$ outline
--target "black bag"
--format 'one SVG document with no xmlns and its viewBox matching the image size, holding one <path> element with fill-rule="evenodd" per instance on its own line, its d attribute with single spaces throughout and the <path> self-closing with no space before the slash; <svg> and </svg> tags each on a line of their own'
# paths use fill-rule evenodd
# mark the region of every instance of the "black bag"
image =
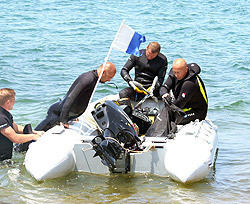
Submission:
<svg viewBox="0 0 250 204">
<path fill-rule="evenodd" d="M 147 137 L 166 137 L 173 138 L 175 133 L 177 129 L 177 126 L 182 120 L 186 114 L 184 111 L 173 104 L 172 103 L 165 100 L 165 102 L 164 106 L 161 110 L 159 114 L 157 116 L 154 123 L 153 123 L 147 131 L 146 134 Z"/>
</svg>

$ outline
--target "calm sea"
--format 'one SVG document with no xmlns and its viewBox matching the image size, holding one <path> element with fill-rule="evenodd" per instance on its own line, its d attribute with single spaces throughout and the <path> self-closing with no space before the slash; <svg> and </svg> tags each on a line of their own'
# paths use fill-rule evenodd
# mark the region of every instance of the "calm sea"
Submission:
<svg viewBox="0 0 250 204">
<path fill-rule="evenodd" d="M 147 42 L 142 44 L 140 48 L 145 48 L 150 41 L 158 41 L 162 47 L 162 53 L 167 56 L 170 68 L 174 60 L 180 57 L 185 58 L 188 63 L 195 62 L 201 66 L 202 70 L 201 76 L 205 83 L 209 100 L 209 109 L 208 116 L 219 128 L 219 148 L 215 168 L 210 177 L 200 182 L 189 185 L 182 185 L 174 182 L 168 178 L 148 174 L 110 175 L 96 175 L 80 173 L 72 173 L 63 178 L 41 182 L 36 182 L 26 171 L 23 165 L 24 154 L 15 154 L 11 163 L 0 163 L 0 203 L 181 203 L 250 203 L 250 91 L 250 44 L 249 40 L 250 28 L 250 2 L 246 0 L 182 0 L 153 0 L 149 1 L 131 0 L 98 0 L 94 1 L 80 0 L 0 0 L 0 88 L 7 87 L 15 89 L 17 93 L 16 102 L 12 113 L 16 122 L 23 125 L 30 122 L 34 128 L 45 117 L 48 107 L 54 102 L 63 97 L 73 81 L 82 73 L 96 68 L 103 63 L 113 39 L 123 19 L 136 31 L 146 36 Z M 105 84 L 99 85 L 94 100 L 109 94 L 114 94 L 128 85 L 121 79 L 119 72 L 129 56 L 124 53 L 113 50 L 109 58 L 116 66 L 118 70 L 117 74 L 112 81 L 117 85 L 118 89 L 112 84 Z"/>
</svg>

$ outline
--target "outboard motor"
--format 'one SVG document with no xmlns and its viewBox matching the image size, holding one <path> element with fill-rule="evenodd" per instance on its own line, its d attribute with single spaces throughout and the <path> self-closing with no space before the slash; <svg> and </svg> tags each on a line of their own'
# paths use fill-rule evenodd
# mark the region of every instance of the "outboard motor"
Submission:
<svg viewBox="0 0 250 204">
<path fill-rule="evenodd" d="M 110 171 L 114 172 L 118 172 L 125 173 L 130 170 L 130 161 L 129 152 L 125 150 L 125 148 L 131 150 L 138 150 L 141 142 L 137 134 L 134 126 L 131 120 L 121 107 L 117 105 L 112 101 L 107 101 L 98 105 L 92 113 L 93 116 L 98 125 L 102 135 L 97 136 L 92 140 L 93 148 L 96 152 L 95 156 L 99 156 L 102 160 L 103 164 L 109 167 Z"/>
</svg>

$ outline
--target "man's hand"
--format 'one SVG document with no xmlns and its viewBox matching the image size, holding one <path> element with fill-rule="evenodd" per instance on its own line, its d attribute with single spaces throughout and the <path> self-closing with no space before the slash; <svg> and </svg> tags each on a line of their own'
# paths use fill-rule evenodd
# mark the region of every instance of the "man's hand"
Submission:
<svg viewBox="0 0 250 204">
<path fill-rule="evenodd" d="M 134 85 L 133 81 L 129 81 L 129 85 L 136 91 L 137 87 Z"/>
<path fill-rule="evenodd" d="M 169 93 L 165 93 L 162 97 L 162 99 L 166 98 L 170 96 Z"/>
<path fill-rule="evenodd" d="M 69 127 L 69 123 L 65 123 L 59 122 L 61 123 L 59 124 L 64 126 L 64 128 L 68 129 Z"/>
<path fill-rule="evenodd" d="M 146 95 L 148 94 L 146 92 L 142 90 L 137 87 L 136 86 L 136 90 L 134 90 L 138 93 L 144 93 Z"/>
<path fill-rule="evenodd" d="M 173 103 L 171 102 L 173 102 L 171 97 L 169 93 L 167 93 L 162 96 L 163 101 L 167 102 L 169 105 Z"/>
<path fill-rule="evenodd" d="M 146 95 L 148 94 L 143 90 L 142 90 L 135 85 L 133 81 L 129 81 L 129 85 L 138 93 L 143 93 Z M 144 87 L 141 85 L 140 83 L 141 87 Z M 137 83 L 139 84 L 138 81 Z"/>
<path fill-rule="evenodd" d="M 40 135 L 38 136 L 42 136 L 45 132 L 46 131 L 37 131 L 33 130 L 34 133 Z"/>
<path fill-rule="evenodd" d="M 45 132 L 43 131 L 37 131 L 33 130 L 33 134 L 34 132 L 33 136 L 33 140 L 36 141 L 37 141 L 37 139 L 41 137 Z"/>
</svg>

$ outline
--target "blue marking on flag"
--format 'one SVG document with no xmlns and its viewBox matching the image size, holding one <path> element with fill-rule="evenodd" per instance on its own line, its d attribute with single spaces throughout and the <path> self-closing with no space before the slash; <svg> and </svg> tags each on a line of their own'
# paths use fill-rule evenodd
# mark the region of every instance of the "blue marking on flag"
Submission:
<svg viewBox="0 0 250 204">
<path fill-rule="evenodd" d="M 136 32 L 135 32 L 126 51 L 126 53 L 135 55 L 139 57 L 140 56 L 141 56 L 139 49 L 141 43 L 146 41 L 146 40 L 145 36 L 143 36 L 140 34 Z"/>
</svg>

